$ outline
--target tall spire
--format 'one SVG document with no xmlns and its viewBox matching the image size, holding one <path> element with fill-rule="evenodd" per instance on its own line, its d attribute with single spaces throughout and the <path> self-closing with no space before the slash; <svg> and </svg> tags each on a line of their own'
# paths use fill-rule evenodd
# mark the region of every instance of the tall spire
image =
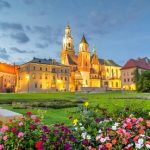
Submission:
<svg viewBox="0 0 150 150">
<path fill-rule="evenodd" d="M 94 53 L 92 54 L 96 54 L 96 48 L 94 44 L 93 48 L 92 52 Z"/>
<path fill-rule="evenodd" d="M 80 42 L 80 43 L 84 43 L 88 44 L 84 35 L 84 33 L 82 37 L 82 38 Z"/>
</svg>

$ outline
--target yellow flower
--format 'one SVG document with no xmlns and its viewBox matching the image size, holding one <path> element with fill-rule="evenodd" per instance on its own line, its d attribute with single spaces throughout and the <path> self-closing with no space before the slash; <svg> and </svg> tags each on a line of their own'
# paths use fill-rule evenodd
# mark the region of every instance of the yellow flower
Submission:
<svg viewBox="0 0 150 150">
<path fill-rule="evenodd" d="M 150 117 L 150 113 L 149 111 L 149 115 Z"/>
<path fill-rule="evenodd" d="M 84 105 L 86 107 L 88 107 L 89 103 L 87 102 L 85 102 Z"/>
<path fill-rule="evenodd" d="M 77 125 L 78 120 L 76 119 L 74 119 L 73 122 L 74 125 Z"/>
</svg>

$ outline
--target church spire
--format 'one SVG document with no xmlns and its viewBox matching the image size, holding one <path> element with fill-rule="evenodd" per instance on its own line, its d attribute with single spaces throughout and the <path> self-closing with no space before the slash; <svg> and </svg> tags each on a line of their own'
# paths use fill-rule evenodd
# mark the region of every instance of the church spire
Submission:
<svg viewBox="0 0 150 150">
<path fill-rule="evenodd" d="M 88 44 L 84 35 L 84 33 L 82 37 L 82 38 L 80 42 L 80 43 L 84 43 Z"/>
</svg>

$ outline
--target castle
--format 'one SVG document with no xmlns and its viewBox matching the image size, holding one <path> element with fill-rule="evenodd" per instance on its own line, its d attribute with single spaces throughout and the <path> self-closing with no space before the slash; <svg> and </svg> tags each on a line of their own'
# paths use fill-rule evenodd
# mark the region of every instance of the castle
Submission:
<svg viewBox="0 0 150 150">
<path fill-rule="evenodd" d="M 75 52 L 73 38 L 71 34 L 71 29 L 68 24 L 65 29 L 65 33 L 62 44 L 62 49 L 60 55 L 61 59 L 61 63 L 56 61 L 55 59 L 44 59 L 36 58 L 19 66 L 16 73 L 14 77 L 10 83 L 8 87 L 5 83 L 5 85 L 0 85 L 0 87 L 6 86 L 7 88 L 14 87 L 14 83 L 15 83 L 15 92 L 39 92 L 62 91 L 85 91 L 83 90 L 90 91 L 98 91 L 101 89 L 121 89 L 121 81 L 120 77 L 121 77 L 120 69 L 121 67 L 112 60 L 103 59 L 99 58 L 96 52 L 96 49 L 93 50 L 92 55 L 89 50 L 89 45 L 84 35 L 83 36 L 79 45 L 79 49 L 77 55 Z M 16 82 L 13 82 L 15 80 Z M 0 78 L 1 80 L 1 75 Z"/>
<path fill-rule="evenodd" d="M 63 38 L 62 48 L 61 53 L 61 63 L 70 67 L 70 77 L 69 90 L 72 91 L 80 91 L 82 87 L 83 89 L 84 87 L 97 88 L 102 88 L 119 89 L 121 88 L 121 84 L 120 75 L 121 77 L 120 69 L 121 67 L 112 60 L 100 59 L 97 54 L 95 49 L 94 49 L 92 54 L 90 54 L 89 47 L 89 45 L 84 35 L 83 36 L 79 44 L 79 48 L 77 56 L 75 53 L 73 38 L 71 34 L 71 29 L 69 25 L 67 25 L 65 29 L 65 34 Z"/>
</svg>

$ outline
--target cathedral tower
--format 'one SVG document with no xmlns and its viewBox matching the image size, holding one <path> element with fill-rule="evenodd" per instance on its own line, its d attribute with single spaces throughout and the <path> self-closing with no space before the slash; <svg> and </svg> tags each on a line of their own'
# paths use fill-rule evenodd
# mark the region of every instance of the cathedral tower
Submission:
<svg viewBox="0 0 150 150">
<path fill-rule="evenodd" d="M 89 46 L 86 40 L 84 34 L 82 38 L 82 39 L 79 45 L 78 60 L 78 68 L 80 71 L 84 71 L 89 72 L 90 70 L 90 54 L 88 48 L 89 50 Z"/>
<path fill-rule="evenodd" d="M 67 25 L 65 29 L 65 37 L 64 35 L 62 45 L 61 58 L 61 62 L 62 64 L 66 64 L 66 59 L 67 55 L 74 55 L 75 54 L 74 50 L 73 39 L 71 33 L 71 29 L 69 25 Z"/>
<path fill-rule="evenodd" d="M 83 87 L 89 87 L 90 81 L 90 59 L 89 46 L 86 40 L 84 34 L 82 38 L 82 39 L 79 45 L 78 60 L 78 69 L 81 73 L 83 81 Z"/>
</svg>

